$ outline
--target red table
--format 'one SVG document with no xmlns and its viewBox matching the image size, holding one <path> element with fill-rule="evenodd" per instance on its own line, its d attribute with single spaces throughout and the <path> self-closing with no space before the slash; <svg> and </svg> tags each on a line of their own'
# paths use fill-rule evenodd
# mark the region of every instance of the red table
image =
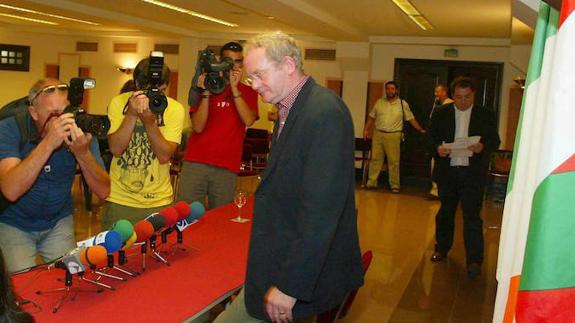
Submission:
<svg viewBox="0 0 575 323">
<path fill-rule="evenodd" d="M 58 312 L 53 315 L 52 310 L 61 294 L 35 295 L 35 291 L 63 287 L 64 283 L 57 280 L 64 277 L 64 271 L 59 269 L 39 270 L 12 276 L 15 292 L 24 299 L 31 300 L 41 306 L 42 311 L 33 315 L 37 322 L 107 322 L 114 321 L 126 323 L 131 322 L 180 322 L 201 312 L 219 299 L 240 287 L 244 281 L 251 222 L 240 224 L 228 220 L 237 215 L 237 209 L 232 203 L 219 208 L 209 211 L 195 224 L 184 230 L 184 243 L 199 249 L 166 256 L 171 265 L 167 266 L 147 257 L 147 271 L 125 282 L 115 281 L 104 277 L 102 281 L 115 287 L 115 291 L 106 290 L 102 293 L 79 293 L 73 302 L 69 297 Z M 141 270 L 141 256 L 129 257 L 128 267 Z M 242 215 L 251 219 L 254 199 L 250 199 L 242 211 Z M 83 281 L 80 285 L 75 278 L 73 287 L 93 287 Z M 175 233 L 171 233 L 170 240 L 175 240 Z"/>
</svg>

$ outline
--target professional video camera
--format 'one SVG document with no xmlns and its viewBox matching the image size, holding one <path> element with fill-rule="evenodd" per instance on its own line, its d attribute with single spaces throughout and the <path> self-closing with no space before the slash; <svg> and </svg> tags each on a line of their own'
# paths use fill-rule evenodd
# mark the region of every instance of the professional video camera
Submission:
<svg viewBox="0 0 575 323">
<path fill-rule="evenodd" d="M 68 98 L 69 104 L 64 111 L 64 113 L 70 113 L 74 114 L 75 122 L 77 125 L 83 132 L 90 133 L 99 139 L 105 139 L 108 131 L 110 127 L 110 123 L 107 117 L 87 114 L 85 110 L 81 106 L 83 99 L 84 89 L 91 89 L 95 87 L 95 80 L 87 78 L 72 78 L 70 81 L 68 91 Z"/>
<path fill-rule="evenodd" d="M 214 53 L 208 48 L 207 48 L 199 52 L 198 59 L 196 66 L 196 71 L 191 86 L 196 87 L 199 76 L 205 73 L 206 75 L 204 82 L 204 87 L 212 93 L 217 94 L 221 93 L 225 89 L 226 83 L 222 72 L 228 79 L 227 72 L 234 67 L 234 61 L 228 57 L 224 57 L 219 63 Z"/>
</svg>

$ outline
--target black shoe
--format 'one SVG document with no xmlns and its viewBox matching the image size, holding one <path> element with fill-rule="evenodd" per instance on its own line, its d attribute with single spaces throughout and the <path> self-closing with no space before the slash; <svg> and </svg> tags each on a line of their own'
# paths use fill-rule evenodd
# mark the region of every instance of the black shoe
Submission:
<svg viewBox="0 0 575 323">
<path fill-rule="evenodd" d="M 467 274 L 470 279 L 474 279 L 480 276 L 481 274 L 481 264 L 477 263 L 471 263 L 467 268 Z"/>
<path fill-rule="evenodd" d="M 446 254 L 441 252 L 435 251 L 431 257 L 431 259 L 430 257 L 431 262 L 440 262 L 444 260 L 447 256 Z"/>
</svg>

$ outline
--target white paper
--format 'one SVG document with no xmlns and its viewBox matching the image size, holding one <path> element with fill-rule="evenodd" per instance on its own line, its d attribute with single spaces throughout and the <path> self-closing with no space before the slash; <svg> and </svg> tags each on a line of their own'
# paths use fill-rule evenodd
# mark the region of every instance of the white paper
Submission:
<svg viewBox="0 0 575 323">
<path fill-rule="evenodd" d="M 482 136 L 472 136 L 470 137 L 465 137 L 455 138 L 454 142 L 450 143 L 445 143 L 442 145 L 446 148 L 451 149 L 450 158 L 463 157 L 471 157 L 473 154 L 473 152 L 467 148 L 470 146 L 479 142 Z"/>
</svg>

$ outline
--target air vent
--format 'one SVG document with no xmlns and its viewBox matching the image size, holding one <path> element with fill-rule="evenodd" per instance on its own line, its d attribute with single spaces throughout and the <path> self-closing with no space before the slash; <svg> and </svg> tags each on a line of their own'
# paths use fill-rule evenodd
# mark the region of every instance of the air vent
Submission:
<svg viewBox="0 0 575 323">
<path fill-rule="evenodd" d="M 114 49 L 113 49 L 115 53 L 136 53 L 137 51 L 137 43 L 114 43 Z"/>
<path fill-rule="evenodd" d="M 155 44 L 154 49 L 156 51 L 161 51 L 166 54 L 179 54 L 179 45 L 177 44 Z"/>
<path fill-rule="evenodd" d="M 335 61 L 336 59 L 336 50 L 334 49 L 305 49 L 305 59 L 308 60 L 320 60 Z"/>
<path fill-rule="evenodd" d="M 97 52 L 98 50 L 98 43 L 96 42 L 76 42 L 76 51 L 91 52 Z"/>
</svg>

